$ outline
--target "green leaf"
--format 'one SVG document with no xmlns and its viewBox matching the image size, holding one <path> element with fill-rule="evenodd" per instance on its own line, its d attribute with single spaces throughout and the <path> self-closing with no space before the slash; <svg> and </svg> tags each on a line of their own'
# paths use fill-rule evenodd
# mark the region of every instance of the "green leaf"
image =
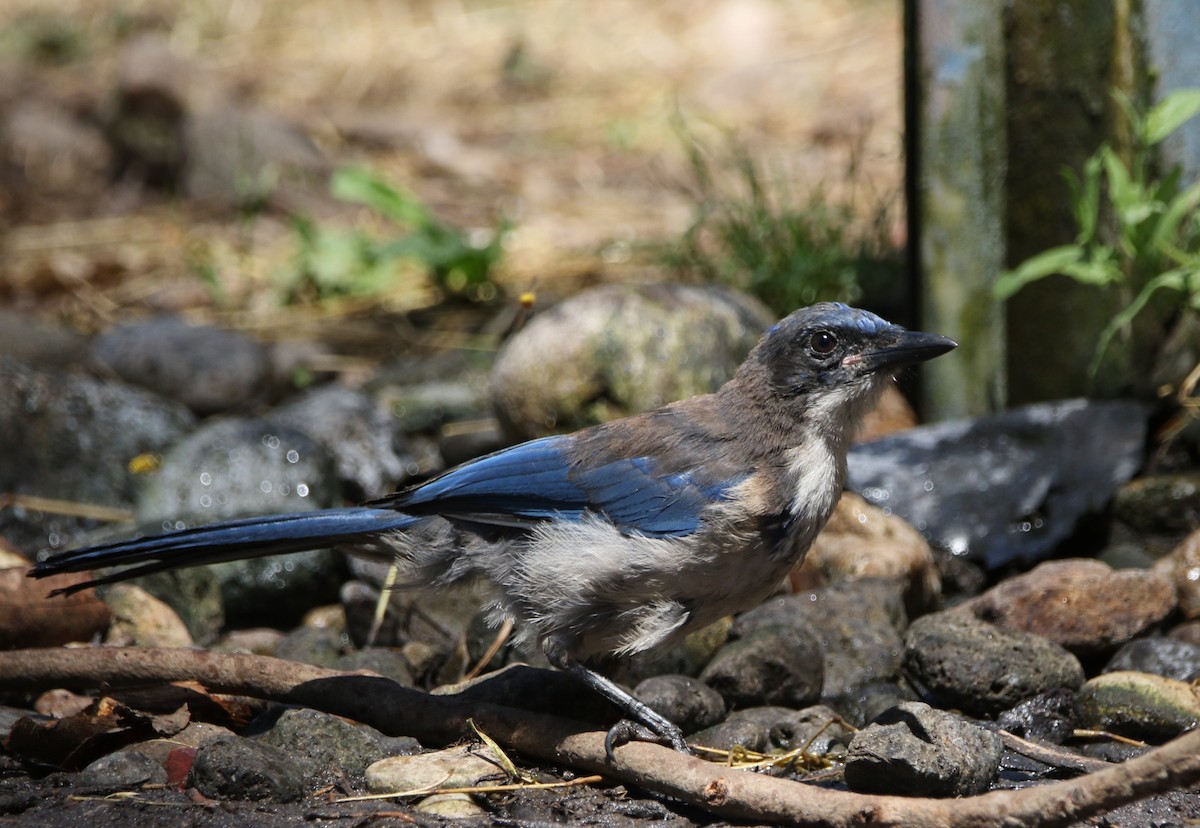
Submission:
<svg viewBox="0 0 1200 828">
<path fill-rule="evenodd" d="M 1094 358 L 1089 368 L 1089 374 L 1094 377 L 1098 371 L 1104 355 L 1116 334 L 1130 323 L 1145 306 L 1156 292 L 1161 289 L 1185 290 L 1189 272 L 1180 268 L 1163 273 L 1147 282 L 1139 293 L 1129 305 L 1116 314 L 1101 333 Z"/>
<path fill-rule="evenodd" d="M 1054 274 L 1063 273 L 1064 269 L 1083 260 L 1084 250 L 1078 245 L 1065 245 L 1046 250 L 1027 259 L 1014 269 L 1002 273 L 993 287 L 993 293 L 996 299 L 1003 301 L 1014 295 L 1025 285 Z"/>
<path fill-rule="evenodd" d="M 1164 250 L 1173 245 L 1179 235 L 1181 225 L 1185 220 L 1194 217 L 1197 205 L 1200 200 L 1200 181 L 1177 194 L 1167 205 L 1156 226 L 1150 242 L 1153 249 Z"/>
<path fill-rule="evenodd" d="M 338 199 L 366 206 L 400 225 L 412 227 L 422 227 L 428 225 L 432 219 L 425 207 L 413 196 L 391 186 L 370 170 L 359 168 L 345 168 L 335 172 L 331 179 L 331 192 Z"/>
<path fill-rule="evenodd" d="M 1200 89 L 1191 88 L 1178 90 L 1170 93 L 1147 113 L 1144 123 L 1144 140 L 1150 146 L 1162 141 L 1189 120 L 1200 113 Z"/>
</svg>

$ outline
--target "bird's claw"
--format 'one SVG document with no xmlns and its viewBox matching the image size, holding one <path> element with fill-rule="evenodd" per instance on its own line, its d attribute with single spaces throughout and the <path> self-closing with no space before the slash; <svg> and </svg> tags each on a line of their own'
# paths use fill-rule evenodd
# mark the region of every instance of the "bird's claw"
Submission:
<svg viewBox="0 0 1200 828">
<path fill-rule="evenodd" d="M 632 741 L 650 742 L 666 745 L 686 755 L 691 755 L 692 751 L 684 738 L 681 730 L 673 725 L 662 728 L 663 732 L 656 731 L 647 726 L 628 719 L 621 719 L 607 731 L 604 743 L 606 758 L 610 763 L 615 760 L 614 748 Z"/>
</svg>

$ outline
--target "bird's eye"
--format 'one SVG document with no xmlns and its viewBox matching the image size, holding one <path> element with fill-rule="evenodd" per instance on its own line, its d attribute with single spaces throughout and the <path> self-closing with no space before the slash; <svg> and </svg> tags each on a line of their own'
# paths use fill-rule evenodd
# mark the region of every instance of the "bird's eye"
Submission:
<svg viewBox="0 0 1200 828">
<path fill-rule="evenodd" d="M 826 357 L 833 353 L 838 344 L 838 339 L 835 334 L 827 330 L 819 330 L 811 335 L 808 345 L 813 354 L 819 357 Z"/>
</svg>

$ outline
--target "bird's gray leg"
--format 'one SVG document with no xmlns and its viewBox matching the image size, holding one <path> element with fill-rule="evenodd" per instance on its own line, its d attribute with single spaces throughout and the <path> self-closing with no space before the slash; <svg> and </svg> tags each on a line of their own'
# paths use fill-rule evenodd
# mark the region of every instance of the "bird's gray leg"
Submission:
<svg viewBox="0 0 1200 828">
<path fill-rule="evenodd" d="M 681 730 L 674 724 L 607 678 L 592 670 L 559 649 L 547 645 L 544 651 L 551 664 L 572 676 L 617 706 L 628 718 L 617 723 L 606 733 L 605 748 L 607 758 L 612 761 L 614 747 L 632 740 L 662 742 L 685 754 L 691 753 Z"/>
</svg>

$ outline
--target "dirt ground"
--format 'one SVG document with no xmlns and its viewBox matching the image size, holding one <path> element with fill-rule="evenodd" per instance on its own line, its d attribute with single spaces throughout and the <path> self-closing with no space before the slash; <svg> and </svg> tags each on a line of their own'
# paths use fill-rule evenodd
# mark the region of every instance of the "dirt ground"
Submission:
<svg viewBox="0 0 1200 828">
<path fill-rule="evenodd" d="M 83 124 L 111 131 L 113 101 L 136 38 L 154 33 L 186 67 L 184 108 L 239 106 L 285 120 L 314 145 L 330 168 L 362 162 L 419 197 L 439 217 L 471 232 L 484 232 L 502 218 L 511 224 L 498 277 L 505 286 L 560 296 L 594 281 L 663 277 L 647 246 L 680 235 L 693 219 L 689 166 L 677 123 L 713 147 L 732 135 L 786 191 L 846 190 L 849 174 L 869 194 L 862 209 L 899 192 L 901 176 L 901 5 L 891 0 L 748 0 L 580 3 L 563 0 L 516 2 L 421 2 L 210 0 L 187 2 L 151 0 L 5 0 L 0 5 L 0 114 L 32 101 L 53 100 Z M 0 261 L 0 303 L 38 310 L 88 332 L 146 311 L 178 311 L 256 330 L 264 336 L 295 327 L 304 309 L 282 308 L 269 288 L 281 265 L 295 255 L 296 239 L 286 208 L 247 213 L 199 198 L 174 198 L 128 170 L 99 168 L 87 186 L 55 180 L 54 162 L 9 137 L 0 200 L 8 225 Z M 421 291 L 395 291 L 374 301 L 400 313 L 430 303 Z M 308 187 L 321 212 L 322 185 Z M 363 221 L 334 212 L 326 221 Z"/>
</svg>

